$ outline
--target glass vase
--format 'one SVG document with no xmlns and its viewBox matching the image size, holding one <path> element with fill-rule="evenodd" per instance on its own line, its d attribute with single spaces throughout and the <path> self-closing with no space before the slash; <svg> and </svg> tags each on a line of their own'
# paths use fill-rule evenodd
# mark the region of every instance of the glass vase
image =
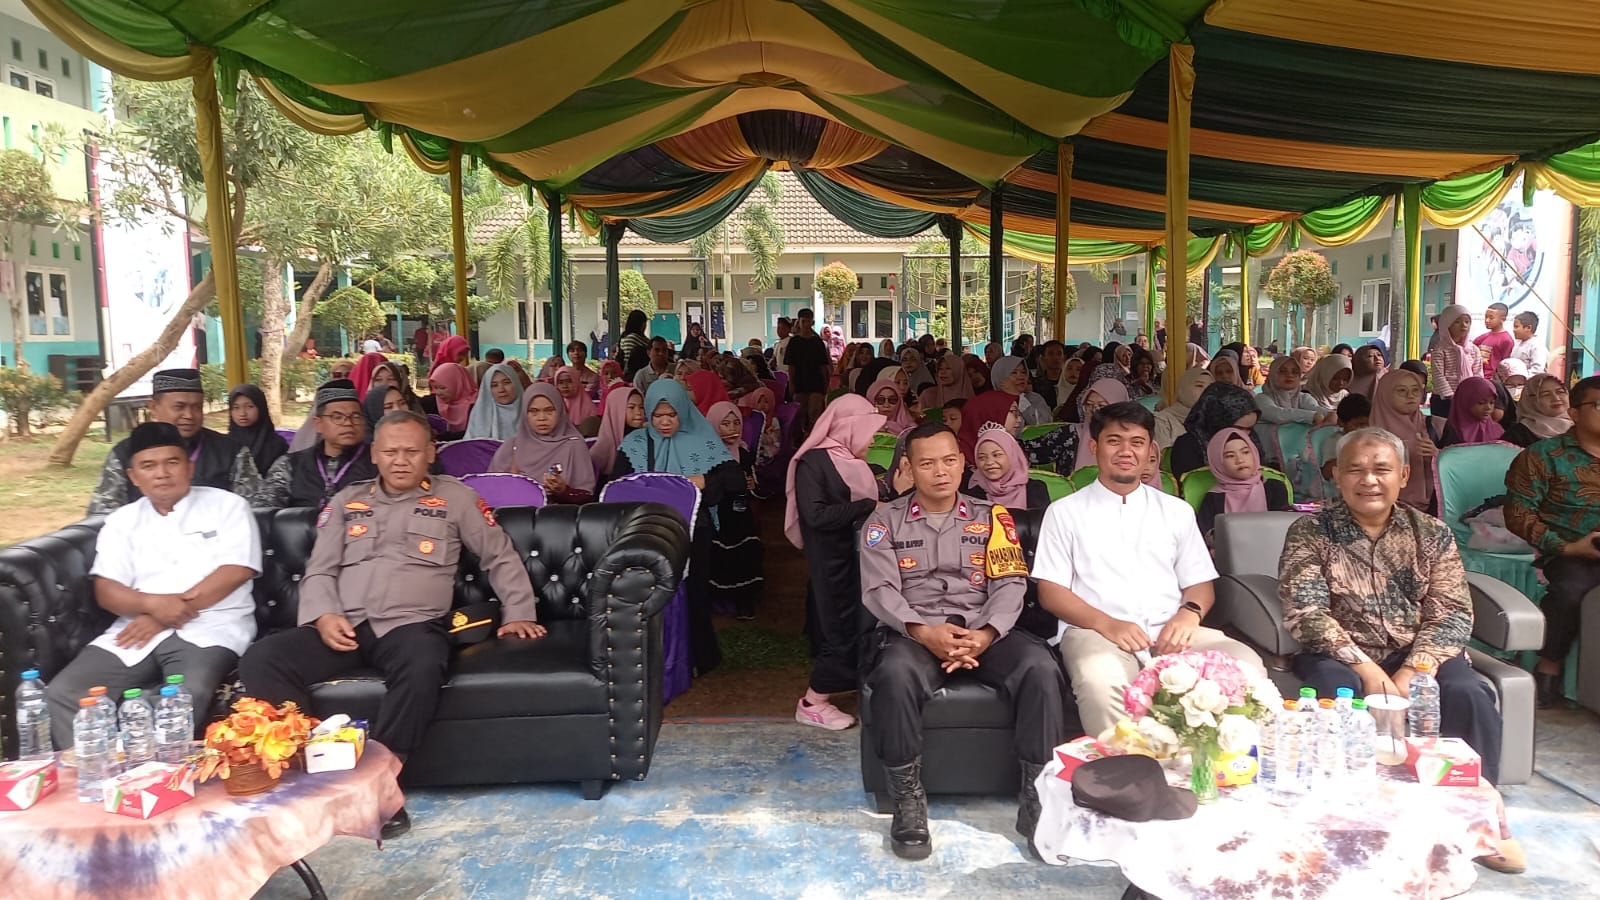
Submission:
<svg viewBox="0 0 1600 900">
<path fill-rule="evenodd" d="M 1191 748 L 1190 752 L 1191 762 L 1191 789 L 1198 803 L 1205 804 L 1215 801 L 1220 797 L 1216 774 L 1218 750 L 1214 743 L 1202 742 Z"/>
</svg>

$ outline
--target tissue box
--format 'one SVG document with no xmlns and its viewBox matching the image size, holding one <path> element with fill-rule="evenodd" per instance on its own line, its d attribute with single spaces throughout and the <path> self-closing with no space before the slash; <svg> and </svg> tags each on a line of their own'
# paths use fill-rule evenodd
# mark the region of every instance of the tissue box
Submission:
<svg viewBox="0 0 1600 900">
<path fill-rule="evenodd" d="M 118 776 L 107 783 L 104 796 L 104 807 L 106 811 L 135 818 L 146 819 L 156 816 L 192 799 L 195 792 L 195 771 L 191 767 L 157 762 L 147 762 Z M 176 787 L 169 783 L 175 781 Z"/>
<path fill-rule="evenodd" d="M 354 769 L 364 750 L 366 732 L 365 728 L 352 724 L 335 730 L 313 735 L 303 749 L 307 774 L 313 774 Z"/>
<path fill-rule="evenodd" d="M 1407 765 L 1423 785 L 1462 787 L 1476 786 L 1480 783 L 1481 761 L 1479 754 L 1459 738 L 1407 738 Z"/>
<path fill-rule="evenodd" d="M 1083 764 L 1110 755 L 1098 740 L 1088 737 L 1081 737 L 1053 749 L 1063 768 L 1055 776 L 1061 780 L 1071 782 L 1074 771 Z"/>
<path fill-rule="evenodd" d="M 28 809 L 41 799 L 56 791 L 59 779 L 57 764 L 53 759 L 19 760 L 0 764 L 0 811 L 18 811 Z"/>
</svg>

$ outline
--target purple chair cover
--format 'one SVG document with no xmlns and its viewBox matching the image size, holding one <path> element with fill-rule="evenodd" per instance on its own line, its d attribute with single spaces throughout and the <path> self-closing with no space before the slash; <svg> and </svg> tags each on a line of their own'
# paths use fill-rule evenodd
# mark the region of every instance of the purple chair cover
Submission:
<svg viewBox="0 0 1600 900">
<path fill-rule="evenodd" d="M 469 473 L 460 477 L 461 482 L 476 491 L 490 507 L 495 508 L 516 506 L 543 507 L 547 501 L 546 493 L 540 484 L 523 475 L 511 473 Z"/>
<path fill-rule="evenodd" d="M 278 428 L 274 431 L 287 442 L 293 442 L 297 432 L 293 429 Z"/>
<path fill-rule="evenodd" d="M 445 434 L 449 432 L 449 427 L 448 423 L 443 417 L 436 414 L 428 414 L 427 419 L 435 435 Z"/>
<path fill-rule="evenodd" d="M 661 473 L 637 473 L 619 478 L 604 485 L 599 498 L 601 502 L 651 502 L 664 504 L 678 511 L 689 524 L 692 536 L 700 500 L 700 491 L 688 480 L 679 476 Z M 683 580 L 663 613 L 663 704 L 688 689 L 692 680 L 692 663 L 689 636 L 689 619 L 687 605 L 688 570 L 686 565 Z"/>
<path fill-rule="evenodd" d="M 800 411 L 800 405 L 793 401 L 779 404 L 775 413 L 780 427 L 780 442 L 778 454 L 756 470 L 757 487 L 761 497 L 783 497 L 785 492 L 788 466 L 798 445 L 794 439 L 794 426 Z"/>
<path fill-rule="evenodd" d="M 758 410 L 752 409 L 743 411 L 743 422 L 741 439 L 745 447 L 753 453 L 757 450 L 765 426 L 765 415 Z"/>
<path fill-rule="evenodd" d="M 789 381 L 789 375 L 785 372 L 775 372 L 774 377 L 778 384 L 778 389 L 776 392 L 776 398 L 780 403 L 788 399 Z"/>
<path fill-rule="evenodd" d="M 467 439 L 446 443 L 439 447 L 437 456 L 444 473 L 458 478 L 470 474 L 479 474 L 488 472 L 490 463 L 502 442 L 490 439 Z"/>
</svg>

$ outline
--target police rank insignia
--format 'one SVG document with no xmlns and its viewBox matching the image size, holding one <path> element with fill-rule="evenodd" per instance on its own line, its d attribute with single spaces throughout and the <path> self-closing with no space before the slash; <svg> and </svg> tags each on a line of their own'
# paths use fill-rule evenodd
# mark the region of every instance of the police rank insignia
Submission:
<svg viewBox="0 0 1600 900">
<path fill-rule="evenodd" d="M 421 497 L 418 501 L 420 505 L 431 508 L 442 508 L 446 507 L 448 501 L 440 497 L 430 495 Z"/>
<path fill-rule="evenodd" d="M 887 534 L 887 530 L 884 525 L 877 523 L 871 523 L 866 526 L 864 530 L 865 543 L 867 547 L 875 547 L 879 545 Z"/>
<path fill-rule="evenodd" d="M 497 526 L 497 521 L 492 510 L 485 500 L 479 497 L 477 501 L 477 507 L 483 517 L 486 524 L 492 527 Z"/>
<path fill-rule="evenodd" d="M 917 559 L 909 557 L 901 557 L 898 561 L 899 568 L 903 570 L 911 570 L 917 568 L 918 564 Z"/>
<path fill-rule="evenodd" d="M 434 551 L 436 546 L 434 541 L 429 539 L 423 539 L 419 541 L 418 548 L 419 552 L 431 555 Z"/>
<path fill-rule="evenodd" d="M 347 536 L 354 538 L 359 538 L 365 536 L 368 532 L 368 525 L 357 523 L 349 526 L 347 530 Z"/>
</svg>

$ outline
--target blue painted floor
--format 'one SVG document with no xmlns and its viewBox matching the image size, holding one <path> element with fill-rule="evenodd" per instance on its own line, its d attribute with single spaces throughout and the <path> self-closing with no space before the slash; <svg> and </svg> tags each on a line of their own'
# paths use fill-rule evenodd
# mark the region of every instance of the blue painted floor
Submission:
<svg viewBox="0 0 1600 900">
<path fill-rule="evenodd" d="M 416 790 L 407 795 L 413 831 L 379 850 L 371 843 L 342 837 L 309 858 L 334 900 L 407 900 L 411 898 L 803 898 L 807 900 L 933 897 L 986 898 L 1037 895 L 1116 900 L 1127 885 L 1116 869 L 1100 866 L 1048 867 L 1028 857 L 1013 829 L 1016 803 L 1011 798 L 934 798 L 931 808 L 936 852 L 922 864 L 899 861 L 887 852 L 887 817 L 875 814 L 860 789 L 856 731 L 828 733 L 773 719 L 667 723 L 662 731 L 649 779 L 615 785 L 601 802 L 584 802 L 573 785 Z M 1600 720 L 1584 712 L 1541 712 L 1537 775 L 1532 783 L 1504 789 L 1512 828 L 1529 853 L 1529 873 L 1505 877 L 1482 869 L 1472 898 L 1600 897 Z M 257 895 L 257 900 L 288 900 L 307 896 L 297 877 L 284 870 Z"/>
</svg>

